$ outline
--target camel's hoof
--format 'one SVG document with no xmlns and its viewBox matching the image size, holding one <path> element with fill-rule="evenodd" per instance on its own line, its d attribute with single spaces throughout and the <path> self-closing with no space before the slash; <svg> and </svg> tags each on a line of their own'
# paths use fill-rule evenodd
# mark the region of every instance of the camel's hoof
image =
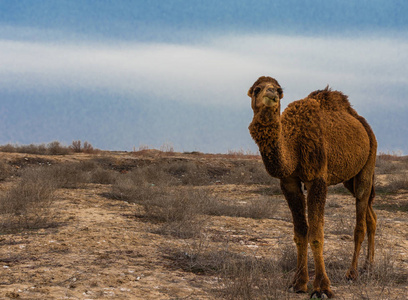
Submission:
<svg viewBox="0 0 408 300">
<path fill-rule="evenodd" d="M 314 291 L 311 296 L 311 299 L 328 299 L 333 297 L 333 293 L 330 291 L 321 291 L 323 292 Z"/>
<path fill-rule="evenodd" d="M 353 269 L 350 269 L 346 274 L 346 279 L 350 282 L 351 282 L 355 281 L 358 277 L 358 271 Z"/>
<path fill-rule="evenodd" d="M 295 289 L 295 287 L 293 286 L 291 286 L 288 291 L 291 293 L 296 293 L 300 294 L 303 293 L 307 293 L 307 288 L 306 290 L 300 289 Z"/>
</svg>

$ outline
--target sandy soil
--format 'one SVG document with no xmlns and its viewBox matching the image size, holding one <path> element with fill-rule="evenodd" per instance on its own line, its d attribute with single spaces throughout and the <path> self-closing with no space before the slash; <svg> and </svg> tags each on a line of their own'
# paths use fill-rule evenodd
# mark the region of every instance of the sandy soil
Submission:
<svg viewBox="0 0 408 300">
<path fill-rule="evenodd" d="M 103 195 L 111 190 L 109 185 L 88 184 L 79 189 L 59 189 L 51 212 L 57 223 L 54 227 L 11 234 L 0 234 L 0 299 L 157 299 L 216 299 L 218 294 L 214 290 L 218 285 L 217 277 L 196 274 L 182 270 L 171 260 L 166 257 L 167 249 L 184 249 L 189 241 L 154 233 L 155 224 L 138 217 L 143 212 L 140 206 L 108 198 Z M 273 196 L 276 204 L 277 213 L 275 218 L 257 220 L 249 218 L 211 217 L 208 224 L 210 232 L 216 233 L 222 239 L 230 239 L 234 250 L 269 257 L 277 256 L 289 245 L 293 245 L 291 215 L 282 196 Z M 377 257 L 391 256 L 393 261 L 402 272 L 408 273 L 408 213 L 394 208 L 407 203 L 408 193 L 402 191 L 397 195 L 379 195 L 376 202 L 383 205 L 376 209 L 378 216 L 378 232 L 376 238 Z M 354 202 L 350 195 L 330 194 L 328 198 L 326 209 L 325 244 L 326 262 L 334 259 L 338 252 L 352 253 L 353 246 Z M 400 284 L 394 286 L 358 287 L 354 284 L 332 286 L 338 299 L 407 299 L 408 287 Z M 212 185 L 205 188 L 223 198 L 232 201 L 242 201 L 259 197 L 259 186 L 231 185 Z M 48 159 L 77 160 L 90 159 L 86 155 Z M 289 299 L 308 299 L 307 295 L 292 294 Z M 11 182 L 0 182 L 0 189 L 6 190 Z M 10 159 L 28 156 L 19 154 L 8 154 Z M 115 154 L 116 158 L 126 154 Z"/>
</svg>

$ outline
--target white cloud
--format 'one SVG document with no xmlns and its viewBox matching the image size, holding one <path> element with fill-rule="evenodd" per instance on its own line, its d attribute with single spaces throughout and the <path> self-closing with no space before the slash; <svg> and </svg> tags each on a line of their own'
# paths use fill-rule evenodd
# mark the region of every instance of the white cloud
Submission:
<svg viewBox="0 0 408 300">
<path fill-rule="evenodd" d="M 304 97 L 314 89 L 323 88 L 328 83 L 335 89 L 341 89 L 359 102 L 380 100 L 374 98 L 388 85 L 406 86 L 408 82 L 408 40 L 403 40 L 383 38 L 363 39 L 292 37 L 265 35 L 261 36 L 224 36 L 196 44 L 124 43 L 60 43 L 0 40 L 0 88 L 19 89 L 57 89 L 61 87 L 108 90 L 112 92 L 130 94 L 143 93 L 166 100 L 195 101 L 212 104 L 221 103 L 227 105 L 247 105 L 246 91 L 259 75 L 270 75 L 276 77 L 285 89 L 286 99 L 293 100 Z"/>
</svg>

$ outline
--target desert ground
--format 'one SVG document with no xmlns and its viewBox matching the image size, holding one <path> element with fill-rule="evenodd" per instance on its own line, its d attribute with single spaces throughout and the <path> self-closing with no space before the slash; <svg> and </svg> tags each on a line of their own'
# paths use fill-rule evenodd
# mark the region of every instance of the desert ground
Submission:
<svg viewBox="0 0 408 300">
<path fill-rule="evenodd" d="M 308 299 L 311 295 L 290 293 L 288 289 L 296 264 L 291 214 L 279 189 L 279 183 L 267 175 L 258 156 L 239 153 L 216 155 L 197 153 L 176 153 L 172 151 L 143 150 L 134 152 L 120 152 L 72 153 L 59 155 L 0 152 L 0 299 L 287 299 Z M 377 193 L 374 206 L 378 219 L 375 265 L 368 269 L 363 268 L 366 249 L 365 241 L 360 260 L 360 279 L 349 283 L 344 276 L 351 260 L 355 217 L 355 201 L 340 185 L 329 189 L 325 211 L 325 261 L 336 299 L 407 299 L 408 291 L 408 157 L 383 154 L 378 156 L 376 181 Z M 313 261 L 309 250 L 309 272 L 311 281 L 314 275 Z"/>
</svg>

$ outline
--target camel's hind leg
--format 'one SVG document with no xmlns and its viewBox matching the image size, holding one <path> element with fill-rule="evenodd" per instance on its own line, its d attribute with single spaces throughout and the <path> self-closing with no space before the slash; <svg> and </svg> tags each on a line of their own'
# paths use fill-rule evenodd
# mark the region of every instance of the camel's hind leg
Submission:
<svg viewBox="0 0 408 300">
<path fill-rule="evenodd" d="M 375 194 L 374 185 L 374 181 L 372 185 L 372 190 L 369 198 L 366 219 L 367 226 L 368 248 L 366 264 L 366 267 L 368 267 L 374 262 L 374 258 L 375 240 L 374 240 L 376 229 L 377 218 L 376 214 L 373 209 L 372 204 L 374 200 Z"/>
<path fill-rule="evenodd" d="M 308 241 L 307 237 L 308 231 L 308 224 L 306 218 L 306 202 L 305 197 L 301 189 L 301 183 L 298 179 L 292 178 L 286 178 L 281 180 L 281 188 L 287 201 L 292 213 L 294 228 L 294 239 L 297 249 L 297 270 L 293 280 L 291 288 L 295 292 L 299 293 L 302 292 L 307 293 L 307 284 L 309 280 L 307 264 L 307 255 Z"/>
<path fill-rule="evenodd" d="M 354 177 L 353 184 L 350 181 L 344 184 L 348 189 L 352 190 L 353 194 L 356 198 L 356 224 L 354 234 L 355 247 L 351 265 L 347 272 L 346 277 L 353 280 L 357 278 L 358 274 L 358 259 L 360 252 L 362 243 L 364 239 L 366 232 L 368 233 L 368 261 L 372 261 L 374 254 L 374 238 L 376 223 L 376 217 L 371 205 L 373 197 L 373 172 L 368 168 L 364 168 L 358 175 Z"/>
</svg>

